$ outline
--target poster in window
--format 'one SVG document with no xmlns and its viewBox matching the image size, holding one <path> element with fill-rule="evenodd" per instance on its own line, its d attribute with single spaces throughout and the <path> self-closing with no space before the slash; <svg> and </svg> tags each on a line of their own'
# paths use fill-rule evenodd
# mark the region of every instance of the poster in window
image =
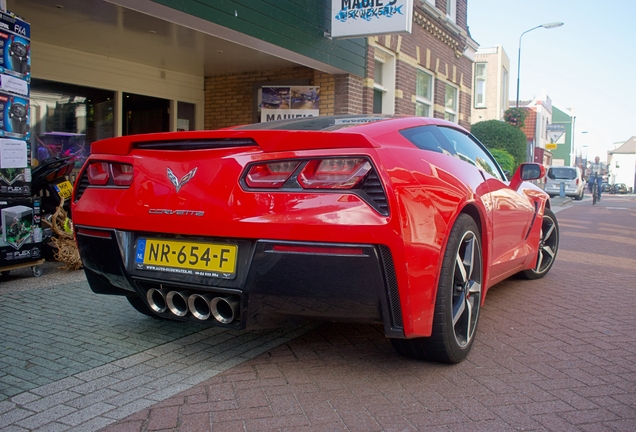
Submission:
<svg viewBox="0 0 636 432">
<path fill-rule="evenodd" d="M 320 86 L 269 86 L 260 88 L 258 96 L 259 100 L 260 120 L 263 122 L 296 118 L 317 116 L 319 115 L 320 95 Z"/>
</svg>

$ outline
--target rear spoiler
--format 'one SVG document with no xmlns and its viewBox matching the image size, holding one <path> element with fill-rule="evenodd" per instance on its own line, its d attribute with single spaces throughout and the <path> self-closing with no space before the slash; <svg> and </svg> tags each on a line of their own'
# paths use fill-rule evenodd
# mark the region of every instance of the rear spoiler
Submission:
<svg viewBox="0 0 636 432">
<path fill-rule="evenodd" d="M 173 150 L 182 150 L 208 148 L 244 147 L 252 143 L 263 151 L 268 152 L 310 150 L 340 148 L 374 148 L 379 146 L 363 134 L 340 131 L 326 132 L 304 131 L 258 130 L 226 130 L 208 131 L 174 132 L 135 135 L 106 139 L 94 142 L 91 146 L 91 154 L 128 155 L 135 149 L 147 148 Z M 211 143 L 207 148 L 205 143 Z"/>
</svg>

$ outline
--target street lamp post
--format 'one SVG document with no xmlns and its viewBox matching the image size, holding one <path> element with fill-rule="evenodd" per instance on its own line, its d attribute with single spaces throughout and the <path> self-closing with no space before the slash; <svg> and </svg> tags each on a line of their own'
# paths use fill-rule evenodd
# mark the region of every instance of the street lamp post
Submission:
<svg viewBox="0 0 636 432">
<path fill-rule="evenodd" d="M 521 42 L 523 35 L 529 32 L 539 28 L 543 28 L 550 29 L 562 26 L 565 23 L 561 22 L 551 22 L 553 23 L 548 23 L 537 26 L 525 31 L 521 34 L 519 39 L 518 56 L 518 67 L 517 71 L 518 73 L 517 82 L 516 103 L 516 107 L 519 108 L 519 100 L 520 66 Z"/>
</svg>

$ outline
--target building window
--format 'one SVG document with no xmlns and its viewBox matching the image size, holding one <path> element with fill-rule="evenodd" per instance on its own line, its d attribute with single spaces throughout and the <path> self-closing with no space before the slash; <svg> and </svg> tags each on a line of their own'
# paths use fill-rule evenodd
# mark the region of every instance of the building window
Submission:
<svg viewBox="0 0 636 432">
<path fill-rule="evenodd" d="M 503 114 L 508 107 L 508 87 L 509 83 L 508 72 L 506 69 L 502 69 L 502 73 L 501 96 L 501 118 L 503 118 Z"/>
<path fill-rule="evenodd" d="M 477 108 L 486 108 L 486 63 L 475 63 L 475 73 L 474 106 Z"/>
<path fill-rule="evenodd" d="M 458 91 L 456 87 L 446 84 L 445 101 L 445 119 L 449 121 L 457 123 Z"/>
<path fill-rule="evenodd" d="M 395 57 L 390 54 L 383 51 L 377 50 L 375 55 L 374 68 L 374 88 L 373 113 L 394 114 L 395 80 Z"/>
<path fill-rule="evenodd" d="M 425 71 L 418 69 L 417 71 L 416 94 L 416 116 L 432 117 L 433 95 L 432 96 L 433 89 L 433 76 Z"/>
<path fill-rule="evenodd" d="M 447 0 L 446 3 L 446 14 L 454 23 L 456 20 L 456 1 L 458 0 Z"/>
</svg>

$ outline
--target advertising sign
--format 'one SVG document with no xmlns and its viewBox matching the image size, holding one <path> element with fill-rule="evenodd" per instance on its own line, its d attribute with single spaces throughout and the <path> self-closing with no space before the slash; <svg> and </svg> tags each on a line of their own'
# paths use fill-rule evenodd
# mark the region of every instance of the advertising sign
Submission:
<svg viewBox="0 0 636 432">
<path fill-rule="evenodd" d="M 396 33 L 411 33 L 413 8 L 413 0 L 332 0 L 331 38 L 343 38 L 360 37 Z"/>
<path fill-rule="evenodd" d="M 258 93 L 260 113 L 260 121 L 263 122 L 304 117 L 311 117 L 319 115 L 320 94 L 320 86 L 270 86 L 260 88 Z"/>
</svg>

